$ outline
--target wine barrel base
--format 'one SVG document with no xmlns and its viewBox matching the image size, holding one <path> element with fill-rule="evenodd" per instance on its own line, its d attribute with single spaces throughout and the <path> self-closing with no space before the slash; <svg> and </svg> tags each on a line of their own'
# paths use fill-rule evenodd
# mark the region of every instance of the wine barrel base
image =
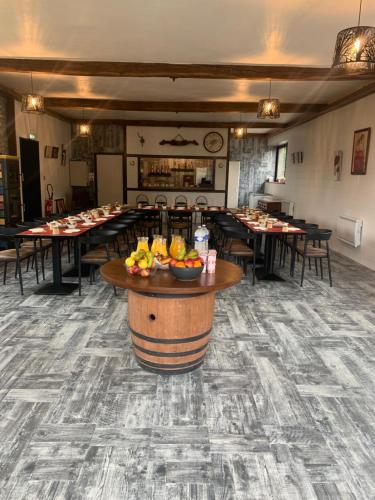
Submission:
<svg viewBox="0 0 375 500">
<path fill-rule="evenodd" d="M 159 374 L 172 375 L 190 372 L 198 368 L 203 362 L 208 346 L 213 318 L 215 293 L 207 293 L 184 296 L 178 295 L 168 295 L 167 301 L 153 295 L 139 294 L 129 289 L 128 300 L 128 321 L 132 334 L 133 349 L 138 363 L 143 369 Z"/>
<path fill-rule="evenodd" d="M 172 375 L 176 375 L 185 374 L 193 371 L 201 367 L 204 361 L 204 358 L 196 364 L 192 366 L 184 368 L 178 369 L 170 369 L 164 367 L 162 368 L 153 367 L 146 364 L 137 358 L 137 364 L 144 370 L 153 373 L 166 376 Z"/>
</svg>

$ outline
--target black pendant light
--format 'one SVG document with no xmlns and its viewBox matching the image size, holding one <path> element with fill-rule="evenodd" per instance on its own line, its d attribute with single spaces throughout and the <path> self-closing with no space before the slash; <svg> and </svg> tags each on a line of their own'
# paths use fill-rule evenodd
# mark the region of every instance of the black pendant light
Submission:
<svg viewBox="0 0 375 500">
<path fill-rule="evenodd" d="M 279 99 L 271 98 L 271 79 L 269 85 L 269 97 L 266 99 L 261 99 L 258 104 L 258 108 L 257 117 L 261 119 L 275 119 L 280 117 L 280 103 Z"/>
<path fill-rule="evenodd" d="M 41 95 L 34 93 L 32 73 L 31 74 L 31 93 L 27 93 L 22 95 L 21 106 L 21 111 L 27 113 L 40 114 L 44 113 L 44 99 Z"/>
<path fill-rule="evenodd" d="M 343 30 L 338 33 L 336 43 L 332 67 L 349 72 L 362 71 L 366 72 L 375 70 L 375 27 L 360 25 L 362 6 L 362 0 L 360 2 L 358 20 L 358 25 L 354 27 L 350 27 Z"/>
</svg>

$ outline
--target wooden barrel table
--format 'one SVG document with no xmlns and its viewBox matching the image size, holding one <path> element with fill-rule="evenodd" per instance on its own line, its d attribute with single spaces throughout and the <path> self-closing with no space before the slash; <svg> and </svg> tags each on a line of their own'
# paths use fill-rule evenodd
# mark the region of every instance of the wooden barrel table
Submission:
<svg viewBox="0 0 375 500">
<path fill-rule="evenodd" d="M 133 347 L 138 364 L 146 370 L 161 374 L 177 374 L 189 372 L 201 366 L 208 348 L 214 313 L 216 291 L 230 287 L 239 282 L 241 278 L 241 269 L 236 265 L 218 258 L 215 274 L 202 273 L 199 278 L 193 281 L 179 281 L 168 271 L 158 270 L 155 275 L 148 278 L 129 276 L 124 266 L 124 259 L 117 259 L 104 264 L 100 270 L 103 279 L 116 287 L 128 289 L 128 323 L 131 331 Z"/>
</svg>

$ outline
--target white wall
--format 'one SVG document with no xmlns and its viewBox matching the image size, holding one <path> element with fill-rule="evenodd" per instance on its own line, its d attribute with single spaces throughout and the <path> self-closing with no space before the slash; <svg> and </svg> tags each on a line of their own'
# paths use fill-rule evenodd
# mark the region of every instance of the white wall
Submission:
<svg viewBox="0 0 375 500">
<path fill-rule="evenodd" d="M 67 206 L 70 207 L 71 195 L 71 191 L 69 179 L 69 167 L 71 135 L 71 129 L 70 124 L 66 122 L 45 114 L 41 115 L 33 115 L 21 112 L 21 107 L 19 102 L 15 100 L 15 119 L 17 142 L 17 153 L 19 157 L 19 137 L 29 138 L 29 132 L 34 133 L 39 143 L 42 207 L 44 214 L 44 203 L 46 196 L 46 185 L 49 183 L 53 185 L 54 191 L 54 199 L 60 198 L 64 198 Z M 44 149 L 46 145 L 59 147 L 59 159 L 44 158 Z M 63 143 L 66 150 L 66 166 L 61 166 L 61 146 Z"/>
<path fill-rule="evenodd" d="M 128 126 L 126 129 L 126 140 L 127 146 L 126 153 L 129 155 L 154 155 L 177 156 L 187 157 L 192 156 L 225 157 L 227 154 L 227 147 L 228 129 L 187 128 L 167 127 L 144 127 Z M 206 134 L 212 131 L 215 131 L 221 134 L 224 140 L 223 148 L 217 153 L 210 153 L 203 147 L 203 140 Z M 182 135 L 184 139 L 197 141 L 198 145 L 175 146 L 167 145 L 160 146 L 159 142 L 163 140 L 171 140 L 178 134 Z M 138 134 L 143 137 L 145 141 L 143 145 L 140 142 Z"/>
<path fill-rule="evenodd" d="M 355 248 L 338 241 L 334 234 L 331 240 L 331 247 L 352 259 L 375 270 L 375 226 L 374 222 L 375 212 L 375 94 L 369 96 L 270 139 L 269 144 L 276 145 L 284 141 L 288 141 L 288 153 L 286 177 L 286 185 L 266 183 L 266 192 L 295 202 L 295 218 L 305 218 L 308 222 L 319 223 L 320 227 L 336 229 L 338 216 L 345 215 L 364 219 L 362 246 Z M 366 176 L 350 175 L 354 130 L 371 127 L 372 132 Z M 340 182 L 334 181 L 333 170 L 334 154 L 336 150 L 343 150 L 343 170 Z M 304 162 L 300 164 L 292 164 L 291 154 L 298 151 L 304 151 Z"/>
</svg>

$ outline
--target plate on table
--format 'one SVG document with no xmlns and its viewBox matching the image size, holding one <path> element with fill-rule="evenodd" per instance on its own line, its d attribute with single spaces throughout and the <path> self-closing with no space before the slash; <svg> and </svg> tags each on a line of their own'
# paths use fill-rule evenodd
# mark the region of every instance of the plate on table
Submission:
<svg viewBox="0 0 375 500">
<path fill-rule="evenodd" d="M 108 219 L 104 217 L 99 217 L 101 218 L 97 218 L 94 220 L 99 221 L 105 221 Z"/>
<path fill-rule="evenodd" d="M 175 208 L 177 209 L 175 210 L 185 210 L 188 208 L 183 206 L 179 206 Z"/>
<path fill-rule="evenodd" d="M 244 217 L 246 215 L 242 213 L 238 213 L 234 215 L 236 215 L 236 216 L 240 217 Z"/>
<path fill-rule="evenodd" d="M 63 232 L 68 234 L 80 232 L 80 229 L 65 229 Z"/>
<path fill-rule="evenodd" d="M 91 222 L 92 223 L 85 222 L 87 223 L 83 223 L 80 225 L 86 227 L 95 226 L 95 223 Z"/>
<path fill-rule="evenodd" d="M 153 206 L 145 206 L 142 208 L 147 209 L 152 209 L 155 207 Z"/>
<path fill-rule="evenodd" d="M 44 230 L 46 229 L 42 228 L 36 227 L 38 228 L 33 228 L 29 229 L 30 232 L 35 233 L 41 233 L 46 231 Z"/>
<path fill-rule="evenodd" d="M 299 231 L 300 229 L 301 228 L 292 227 L 288 227 L 288 231 Z"/>
<path fill-rule="evenodd" d="M 116 214 L 120 214 L 121 212 L 121 210 L 114 210 L 113 213 Z"/>
<path fill-rule="evenodd" d="M 219 208 L 214 206 L 211 206 L 207 208 L 209 209 L 207 210 L 212 211 L 218 211 L 219 209 Z"/>
</svg>

